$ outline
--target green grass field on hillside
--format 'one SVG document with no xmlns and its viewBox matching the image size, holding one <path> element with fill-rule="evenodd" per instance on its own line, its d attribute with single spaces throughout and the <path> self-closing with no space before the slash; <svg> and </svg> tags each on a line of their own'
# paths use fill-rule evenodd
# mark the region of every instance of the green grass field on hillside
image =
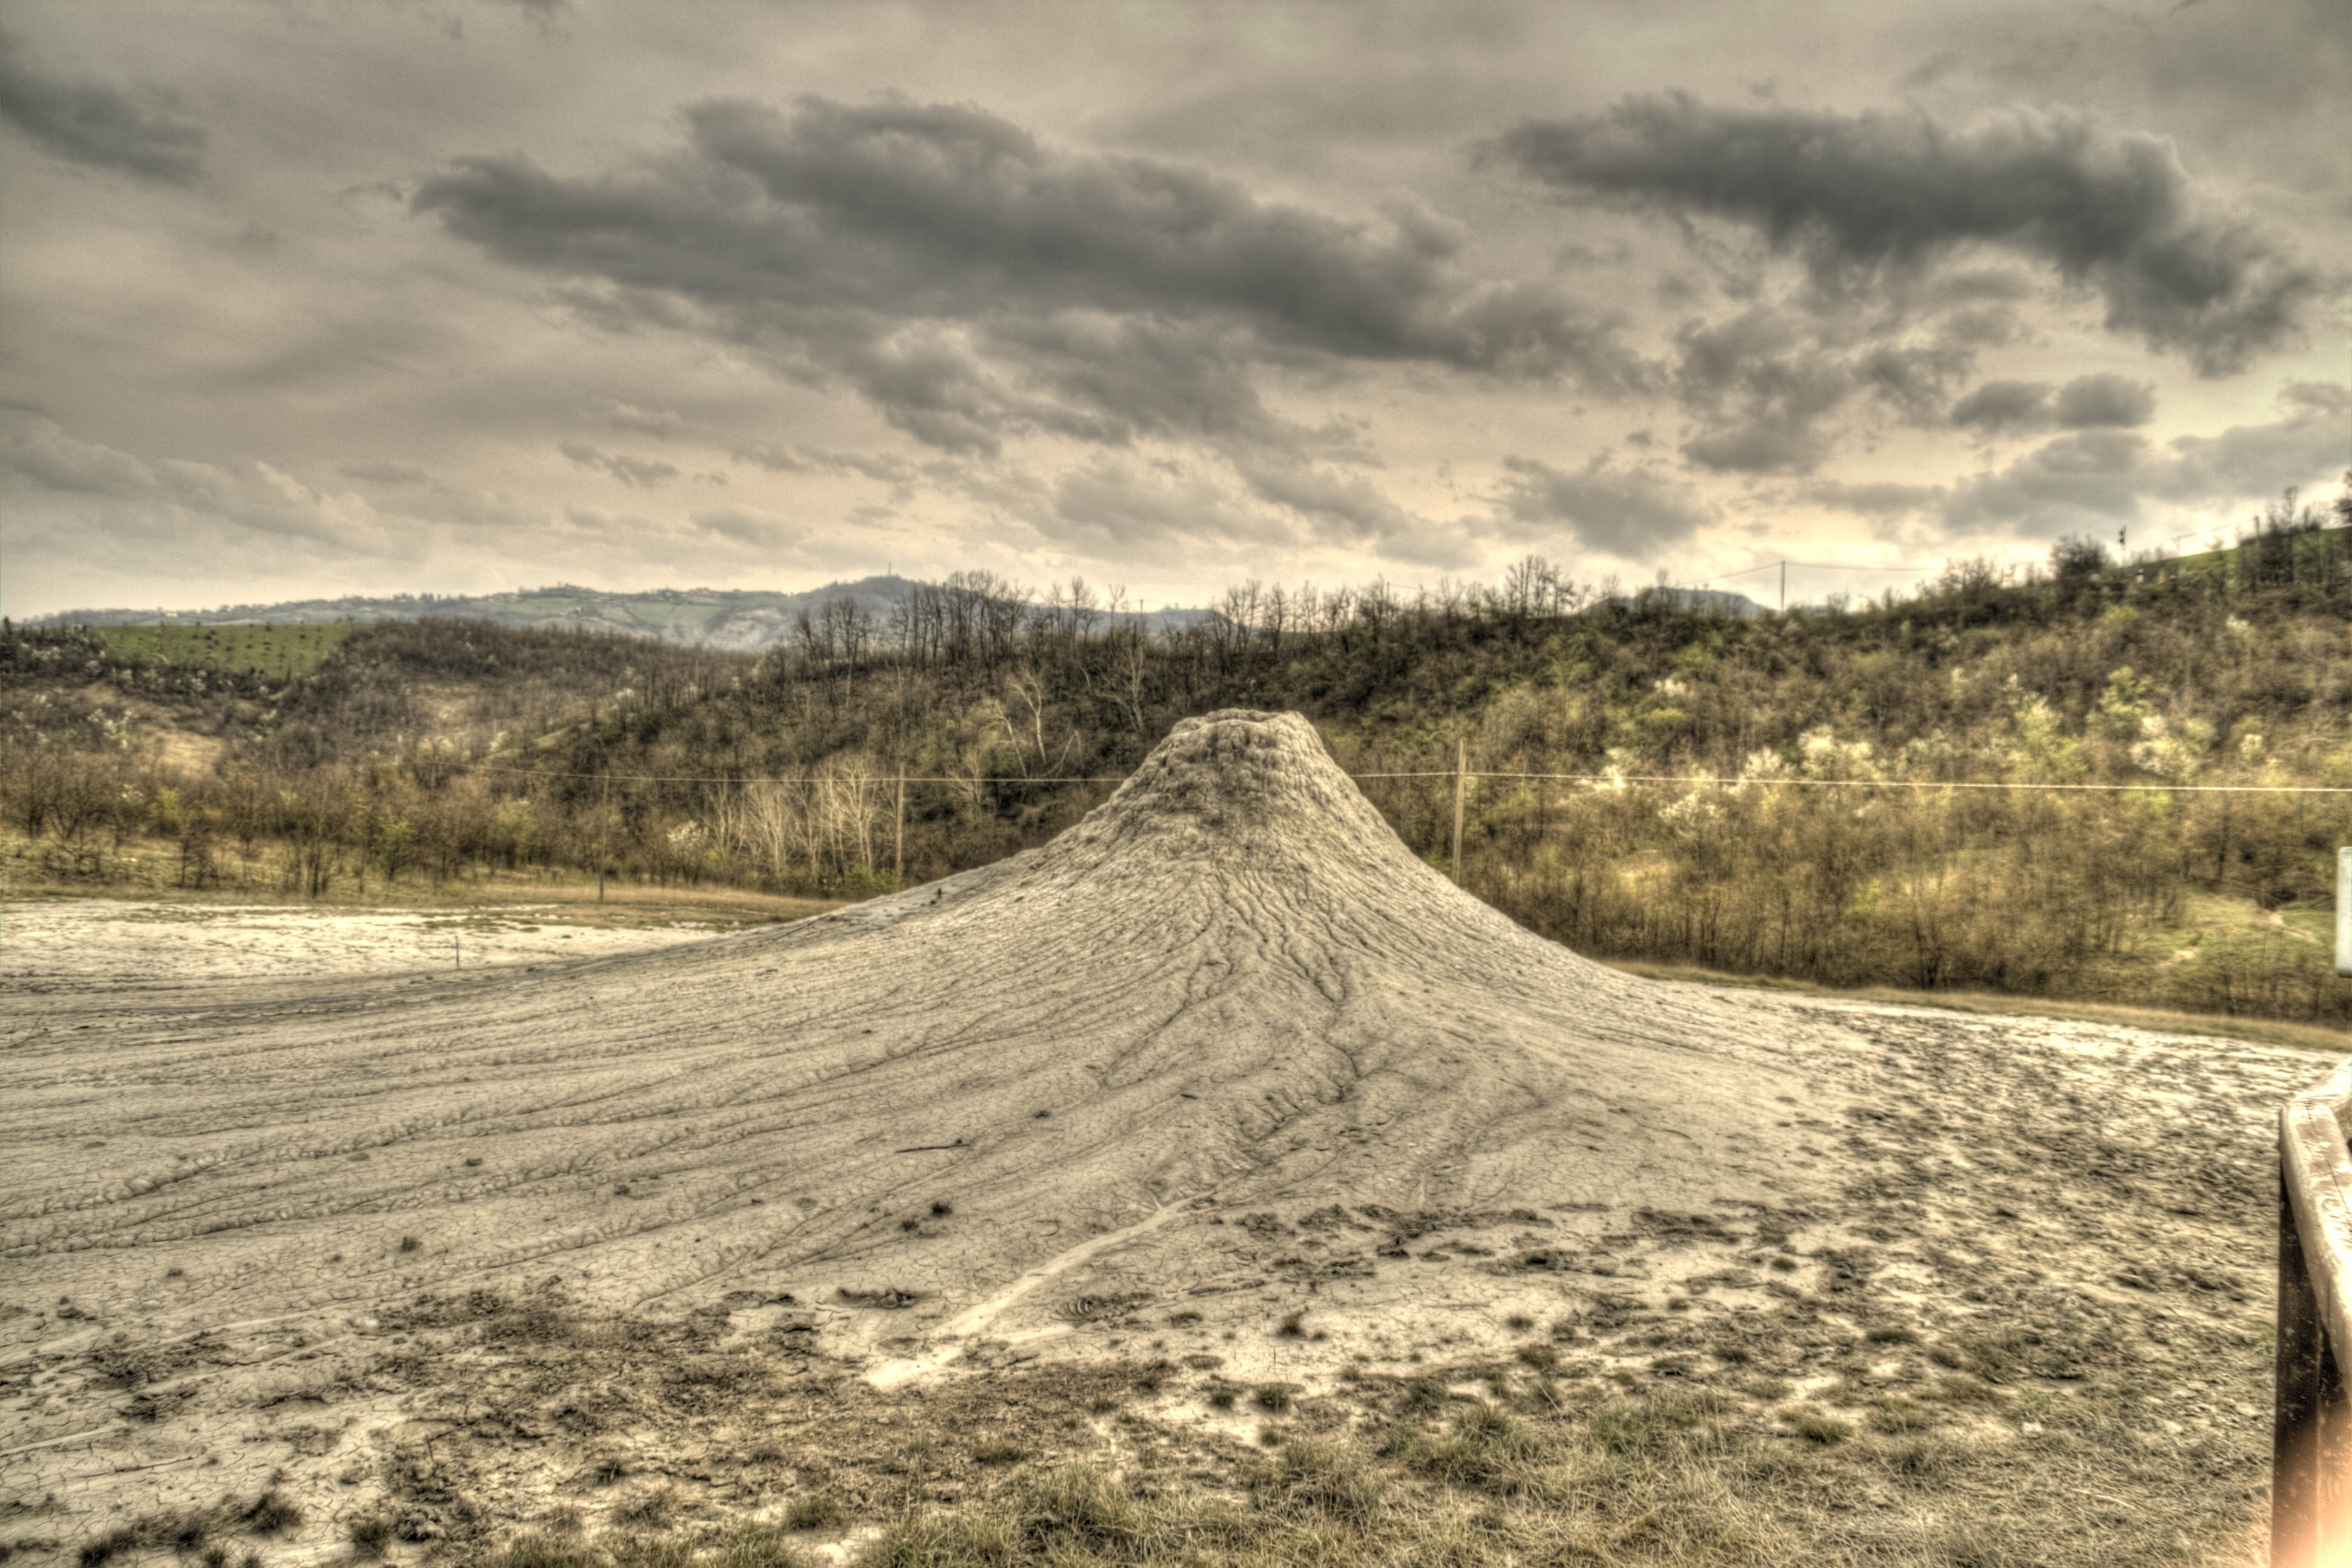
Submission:
<svg viewBox="0 0 2352 1568">
<path fill-rule="evenodd" d="M 354 622 L 276 626 L 247 624 L 208 626 L 192 623 L 93 627 L 91 631 L 117 655 L 127 659 L 158 660 L 236 670 L 251 668 L 266 674 L 299 675 L 313 669 L 356 628 Z"/>
</svg>

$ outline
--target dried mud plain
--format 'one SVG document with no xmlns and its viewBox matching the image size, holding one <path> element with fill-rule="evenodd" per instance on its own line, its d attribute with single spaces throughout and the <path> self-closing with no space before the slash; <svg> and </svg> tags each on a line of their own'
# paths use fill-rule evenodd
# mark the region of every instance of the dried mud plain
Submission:
<svg viewBox="0 0 2352 1568">
<path fill-rule="evenodd" d="M 1234 713 L 1186 723 L 1108 805 L 1045 849 L 891 899 L 710 941 L 688 931 L 517 935 L 506 964 L 451 972 L 404 926 L 324 939 L 289 912 L 178 915 L 51 902 L 0 914 L 0 1552 L 38 1563 L 501 1560 L 511 1568 L 1154 1563 L 2258 1563 L 2267 1500 L 2273 1107 L 2330 1065 L 2308 1051 L 2099 1026 L 1663 984 L 1609 972 L 1519 931 L 1412 860 L 1295 720 Z M 281 967 L 217 954 L 293 952 Z"/>
</svg>

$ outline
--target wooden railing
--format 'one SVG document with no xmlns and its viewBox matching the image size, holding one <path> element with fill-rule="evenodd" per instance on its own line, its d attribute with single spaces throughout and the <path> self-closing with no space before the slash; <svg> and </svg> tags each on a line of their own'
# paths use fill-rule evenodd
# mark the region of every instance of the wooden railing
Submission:
<svg viewBox="0 0 2352 1568">
<path fill-rule="evenodd" d="M 2352 1568 L 2352 1391 L 2347 1391 L 2347 1373 L 2352 1367 L 2352 1060 L 2346 1061 L 2326 1081 L 2286 1102 L 2280 1118 L 2281 1175 L 2272 1535 L 2273 1568 Z"/>
</svg>

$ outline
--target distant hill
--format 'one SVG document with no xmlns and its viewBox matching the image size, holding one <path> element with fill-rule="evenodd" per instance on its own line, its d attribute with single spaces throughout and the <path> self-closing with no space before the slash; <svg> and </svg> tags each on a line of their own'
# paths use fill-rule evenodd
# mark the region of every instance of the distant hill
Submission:
<svg viewBox="0 0 2352 1568">
<path fill-rule="evenodd" d="M 512 627 L 575 628 L 623 632 L 681 644 L 756 652 L 786 638 L 799 612 L 838 599 L 853 600 L 879 620 L 919 585 L 898 575 L 875 575 L 797 593 L 752 590 L 668 589 L 619 594 L 565 584 L 483 595 L 394 595 L 223 605 L 207 611 L 73 610 L 25 621 L 27 627 L 275 624 L 366 624 L 395 620 L 480 619 Z M 1189 623 L 1206 612 L 1171 609 L 1148 616 L 1152 625 Z"/>
</svg>

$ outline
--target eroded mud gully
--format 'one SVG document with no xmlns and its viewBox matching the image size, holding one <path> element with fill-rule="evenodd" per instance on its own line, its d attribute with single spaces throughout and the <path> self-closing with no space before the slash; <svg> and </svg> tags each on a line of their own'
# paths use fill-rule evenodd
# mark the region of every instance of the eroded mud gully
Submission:
<svg viewBox="0 0 2352 1568">
<path fill-rule="evenodd" d="M 1798 1407 L 1975 1445 L 1962 1491 L 2095 1531 L 2103 1507 L 2220 1542 L 2253 1515 L 2263 1481 L 2270 1107 L 2315 1072 L 2297 1052 L 2103 1028 L 1667 986 L 1615 974 L 1520 931 L 1407 855 L 1297 721 L 1234 713 L 1186 723 L 1110 803 L 1043 851 L 837 915 L 667 952 L 429 984 L 341 977 L 90 995 L 0 990 L 0 1236 L 9 1282 L 0 1295 L 0 1542 L 63 1558 L 114 1530 L 122 1550 L 169 1551 L 162 1519 L 199 1517 L 294 1562 L 341 1554 L 340 1521 L 383 1514 L 409 1551 L 470 1549 L 522 1525 L 624 1510 L 656 1489 L 684 1516 L 769 1510 L 821 1490 L 856 1520 L 982 1486 L 986 1448 L 1107 1458 L 1135 1479 L 1230 1476 L 1266 1419 L 1346 1431 L 1453 1392 L 1545 1399 L 1550 1419 L 1664 1390 L 1707 1388 L 1724 1419 L 1778 1433 Z M 1956 1503 L 1888 1485 L 1885 1529 Z M 270 1532 L 265 1494 L 300 1512 Z"/>
</svg>

